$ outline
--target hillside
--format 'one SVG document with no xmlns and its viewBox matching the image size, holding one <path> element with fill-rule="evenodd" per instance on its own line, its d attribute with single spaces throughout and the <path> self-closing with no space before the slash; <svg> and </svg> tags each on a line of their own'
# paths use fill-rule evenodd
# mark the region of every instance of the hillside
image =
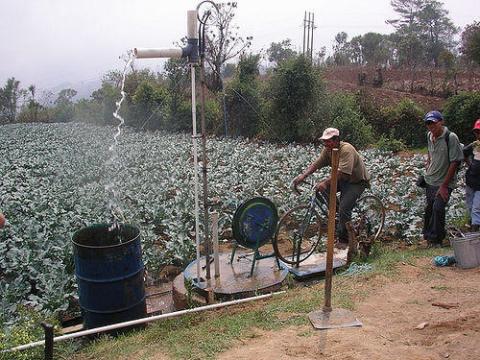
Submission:
<svg viewBox="0 0 480 360">
<path fill-rule="evenodd" d="M 459 71 L 454 79 L 453 75 L 444 70 L 417 69 L 413 73 L 406 69 L 381 69 L 383 83 L 380 87 L 374 85 L 375 79 L 378 79 L 378 70 L 374 67 L 342 66 L 328 67 L 325 73 L 325 78 L 328 90 L 334 92 L 341 91 L 356 92 L 363 89 L 367 95 L 371 96 L 379 106 L 390 106 L 407 97 L 417 103 L 425 109 L 442 109 L 448 96 L 461 91 L 480 91 L 480 73 L 479 69 Z M 364 73 L 364 86 L 360 85 L 359 77 Z M 413 92 L 409 91 L 413 87 Z"/>
</svg>

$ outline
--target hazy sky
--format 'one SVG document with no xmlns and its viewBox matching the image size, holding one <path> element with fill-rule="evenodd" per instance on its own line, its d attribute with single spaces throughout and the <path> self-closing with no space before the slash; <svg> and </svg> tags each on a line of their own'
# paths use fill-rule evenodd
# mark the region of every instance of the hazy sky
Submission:
<svg viewBox="0 0 480 360">
<path fill-rule="evenodd" d="M 0 50 L 0 86 L 4 85 L 7 78 L 14 76 L 24 88 L 34 83 L 38 88 L 49 88 L 65 82 L 89 81 L 99 79 L 107 70 L 123 68 L 123 63 L 118 57 L 133 47 L 172 47 L 172 43 L 186 35 L 186 11 L 195 8 L 200 1 L 181 0 L 0 0 L 0 32 L 2 39 Z M 253 35 L 253 50 L 266 49 L 270 43 L 290 38 L 297 49 L 301 49 L 303 34 L 302 22 L 305 11 L 315 12 L 314 50 L 326 45 L 330 51 L 335 34 L 345 30 L 350 37 L 371 31 L 389 33 L 393 28 L 385 23 L 386 19 L 396 18 L 389 0 L 299 0 L 295 1 L 271 0 L 238 0 L 235 22 L 239 27 L 242 35 Z M 478 19 L 478 0 L 444 0 L 444 4 L 455 24 L 462 27 Z M 160 71 L 163 65 L 157 60 L 137 60 L 137 66 L 147 66 Z"/>
</svg>

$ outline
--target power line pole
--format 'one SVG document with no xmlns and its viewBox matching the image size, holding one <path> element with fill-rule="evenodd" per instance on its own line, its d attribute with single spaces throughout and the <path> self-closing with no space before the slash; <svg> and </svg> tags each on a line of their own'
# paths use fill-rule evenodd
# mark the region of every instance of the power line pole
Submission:
<svg viewBox="0 0 480 360">
<path fill-rule="evenodd" d="M 305 47 L 306 31 L 306 16 L 307 12 L 305 10 L 303 25 L 303 30 L 304 28 L 303 35 L 303 47 L 302 54 L 305 54 Z"/>
<path fill-rule="evenodd" d="M 304 29 L 303 40 L 303 55 L 309 57 L 312 62 L 313 60 L 313 34 L 315 27 L 316 29 L 314 22 L 314 13 L 308 12 L 308 14 L 305 10 L 303 25 Z M 307 17 L 307 13 L 308 15 L 308 20 Z"/>
</svg>

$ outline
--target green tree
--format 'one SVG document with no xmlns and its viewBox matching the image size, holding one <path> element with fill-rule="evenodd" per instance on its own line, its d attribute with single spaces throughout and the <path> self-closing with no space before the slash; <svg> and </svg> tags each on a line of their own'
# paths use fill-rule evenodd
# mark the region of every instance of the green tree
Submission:
<svg viewBox="0 0 480 360">
<path fill-rule="evenodd" d="M 189 99 L 190 93 L 190 88 L 189 67 L 185 59 L 169 59 L 165 64 L 164 69 L 166 80 L 166 87 L 169 99 L 167 106 L 168 119 L 167 120 L 167 128 L 173 130 L 178 130 L 181 128 L 191 128 L 191 114 L 189 115 L 188 111 L 185 111 L 191 103 Z"/>
<path fill-rule="evenodd" d="M 20 82 L 13 77 L 8 79 L 4 87 L 0 89 L 0 123 L 11 123 L 15 122 L 16 118 L 18 105 L 18 101 L 20 96 Z"/>
<path fill-rule="evenodd" d="M 26 94 L 26 98 L 17 119 L 20 122 L 31 122 L 48 121 L 48 116 L 45 116 L 46 114 L 44 107 L 36 100 L 36 88 L 34 85 L 30 85 Z"/>
<path fill-rule="evenodd" d="M 424 51 L 423 44 L 420 39 L 421 27 L 418 16 L 423 6 L 425 0 L 392 0 L 391 3 L 393 10 L 400 16 L 396 19 L 387 20 L 387 23 L 392 25 L 396 30 L 397 43 L 399 60 L 400 64 L 408 66 L 412 70 L 421 62 Z"/>
<path fill-rule="evenodd" d="M 358 65 L 363 65 L 364 63 L 364 58 L 363 53 L 364 51 L 362 43 L 363 37 L 360 35 L 353 37 L 349 43 L 349 52 L 350 62 L 351 62 Z"/>
<path fill-rule="evenodd" d="M 155 130 L 161 128 L 165 123 L 165 111 L 167 100 L 167 91 L 161 86 L 144 81 L 136 89 L 133 98 L 133 102 L 134 106 L 133 111 L 133 116 L 137 128 Z"/>
<path fill-rule="evenodd" d="M 279 42 L 272 42 L 267 50 L 268 60 L 276 65 L 297 55 L 296 52 L 292 48 L 291 39 L 286 39 Z"/>
<path fill-rule="evenodd" d="M 480 92 L 462 92 L 457 95 L 450 97 L 446 102 L 443 113 L 447 126 L 459 136 L 462 142 L 467 143 L 475 139 L 471 131 L 474 121 L 480 117 Z"/>
<path fill-rule="evenodd" d="M 341 32 L 336 34 L 334 43 L 333 48 L 334 53 L 333 54 L 334 63 L 337 65 L 346 65 L 349 63 L 350 55 L 350 49 L 348 40 L 348 34 L 345 32 Z"/>
<path fill-rule="evenodd" d="M 336 93 L 328 96 L 327 104 L 328 106 L 328 113 L 323 128 L 328 127 L 334 127 L 339 129 L 342 139 L 352 144 L 357 147 L 365 147 L 373 142 L 373 130 L 371 125 L 369 125 L 361 112 L 354 96 L 346 93 Z"/>
<path fill-rule="evenodd" d="M 226 62 L 242 53 L 250 47 L 251 43 L 252 37 L 246 37 L 245 39 L 239 35 L 239 28 L 233 22 L 237 5 L 236 1 L 235 2 L 219 3 L 217 6 L 219 11 L 213 11 L 211 17 L 212 26 L 208 29 L 206 36 L 206 54 L 205 59 L 210 69 L 207 85 L 211 91 L 221 91 L 223 88 L 223 82 L 221 78 L 222 68 Z"/>
<path fill-rule="evenodd" d="M 57 97 L 54 103 L 55 105 L 53 113 L 53 120 L 56 122 L 71 122 L 74 118 L 75 111 L 74 107 L 73 98 L 77 93 L 77 91 L 73 89 L 64 89 L 59 92 Z"/>
<path fill-rule="evenodd" d="M 82 122 L 91 124 L 102 125 L 104 124 L 103 107 L 103 103 L 94 99 L 92 96 L 90 99 L 81 99 L 75 103 L 74 108 L 74 122 Z M 97 90 L 96 93 L 97 95 L 99 90 Z"/>
<path fill-rule="evenodd" d="M 426 59 L 428 63 L 436 67 L 439 67 L 439 58 L 442 51 L 452 49 L 454 48 L 455 44 L 453 37 L 458 31 L 458 29 L 448 17 L 449 12 L 443 8 L 443 4 L 434 0 L 426 0 L 421 10 L 419 11 L 418 16 L 422 38 L 425 42 L 426 50 Z"/>
<path fill-rule="evenodd" d="M 251 137 L 255 135 L 257 131 L 257 126 L 260 119 L 260 103 L 258 78 L 259 72 L 258 67 L 260 55 L 245 55 L 240 58 L 235 76 L 233 80 L 226 89 L 226 101 L 230 128 L 227 132 L 232 135 Z"/>
<path fill-rule="evenodd" d="M 439 57 L 442 51 L 446 49 L 453 49 L 455 45 L 454 40 L 454 36 L 459 30 L 448 17 L 448 11 L 443 8 L 443 3 L 435 0 L 392 0 L 391 5 L 399 17 L 396 19 L 386 21 L 395 27 L 398 40 L 399 62 L 413 69 L 420 63 L 427 65 L 439 66 Z"/>
<path fill-rule="evenodd" d="M 278 141 L 310 140 L 315 136 L 318 129 L 316 122 L 317 101 L 321 98 L 321 87 L 320 74 L 312 65 L 310 61 L 303 56 L 299 56 L 280 64 L 272 76 L 268 84 L 266 91 L 267 104 L 266 113 L 267 122 L 262 123 L 262 135 L 270 139 Z"/>
<path fill-rule="evenodd" d="M 404 99 L 397 104 L 382 109 L 383 117 L 383 125 L 379 129 L 379 133 L 391 139 L 399 140 L 406 145 L 410 147 L 420 147 L 425 145 L 425 135 L 426 131 L 423 130 L 424 126 L 422 118 L 425 111 L 410 99 Z"/>
<path fill-rule="evenodd" d="M 362 36 L 361 44 L 362 46 L 362 51 L 364 62 L 370 65 L 387 65 L 392 59 L 394 50 L 393 49 L 393 44 L 390 40 L 390 36 L 372 32 L 368 32 Z"/>
<path fill-rule="evenodd" d="M 460 50 L 465 57 L 469 60 L 474 62 L 480 65 L 480 21 L 476 21 L 471 24 L 467 25 L 461 35 L 461 45 Z"/>
</svg>

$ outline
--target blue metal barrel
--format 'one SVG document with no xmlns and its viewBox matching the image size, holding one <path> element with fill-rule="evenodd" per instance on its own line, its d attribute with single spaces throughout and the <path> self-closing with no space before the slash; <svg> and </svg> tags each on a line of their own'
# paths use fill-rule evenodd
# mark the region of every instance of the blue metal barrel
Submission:
<svg viewBox="0 0 480 360">
<path fill-rule="evenodd" d="M 74 251 L 75 271 L 78 286 L 79 300 L 83 315 L 84 327 L 88 329 L 141 318 L 146 316 L 146 300 L 144 282 L 144 264 L 143 264 L 139 229 L 130 225 L 121 225 L 118 229 L 109 230 L 110 224 L 96 224 L 77 231 L 72 238 Z"/>
</svg>

